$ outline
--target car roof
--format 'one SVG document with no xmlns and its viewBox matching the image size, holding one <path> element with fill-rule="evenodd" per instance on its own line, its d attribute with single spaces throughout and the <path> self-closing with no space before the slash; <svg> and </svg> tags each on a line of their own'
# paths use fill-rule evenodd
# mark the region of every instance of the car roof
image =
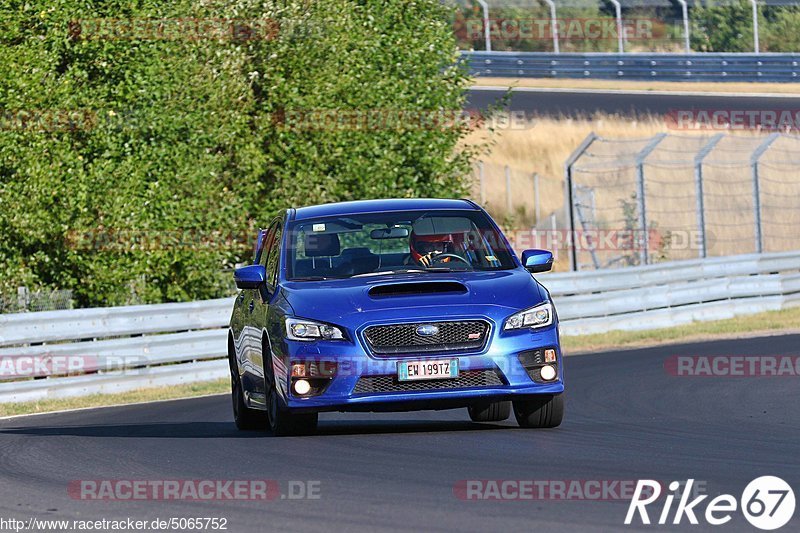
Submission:
<svg viewBox="0 0 800 533">
<path fill-rule="evenodd" d="M 476 204 L 468 200 L 450 199 L 385 199 L 383 200 L 368 200 L 333 203 L 298 208 L 294 211 L 294 215 L 289 218 L 293 220 L 303 220 L 323 217 L 349 215 L 366 213 L 400 211 L 425 210 L 446 210 L 450 209 L 469 210 L 479 210 Z"/>
</svg>

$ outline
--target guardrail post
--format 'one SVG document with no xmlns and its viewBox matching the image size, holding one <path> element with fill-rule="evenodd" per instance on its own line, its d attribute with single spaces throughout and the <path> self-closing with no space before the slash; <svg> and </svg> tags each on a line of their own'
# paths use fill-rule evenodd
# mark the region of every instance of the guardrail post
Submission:
<svg viewBox="0 0 800 533">
<path fill-rule="evenodd" d="M 759 159 L 766 152 L 770 146 L 781 135 L 777 133 L 773 133 L 758 146 L 752 154 L 750 159 L 753 184 L 754 216 L 754 226 L 756 253 L 763 253 L 762 214 L 760 198 Z"/>
<path fill-rule="evenodd" d="M 565 163 L 565 207 L 564 212 L 569 224 L 568 244 L 570 247 L 569 255 L 570 259 L 570 271 L 577 271 L 579 268 L 577 260 L 577 251 L 575 243 L 575 218 L 574 208 L 575 186 L 572 173 L 574 164 L 598 137 L 594 132 L 591 132 L 569 157 Z"/>
<path fill-rule="evenodd" d="M 551 29 L 553 36 L 553 43 L 554 53 L 558 54 L 560 53 L 559 40 L 558 30 L 557 23 L 557 9 L 555 4 L 553 0 L 544 0 L 548 5 L 550 9 L 551 21 Z"/>
<path fill-rule="evenodd" d="M 668 134 L 661 133 L 648 143 L 636 156 L 637 189 L 639 216 L 640 227 L 643 235 L 641 243 L 640 258 L 640 264 L 645 265 L 649 263 L 649 235 L 647 222 L 645 189 L 644 174 L 644 162 L 647 157 Z"/>
<path fill-rule="evenodd" d="M 485 38 L 485 49 L 488 53 L 492 51 L 491 42 L 491 33 L 489 13 L 489 8 L 488 3 L 484 0 L 478 0 L 478 1 L 482 7 L 483 13 L 484 34 Z"/>
<path fill-rule="evenodd" d="M 622 24 L 621 5 L 618 0 L 609 0 L 614 5 L 616 14 L 616 22 L 618 37 L 618 48 L 620 54 L 624 53 L 623 28 Z"/>
<path fill-rule="evenodd" d="M 699 253 L 700 258 L 707 258 L 707 242 L 705 220 L 704 195 L 703 186 L 703 161 L 720 140 L 725 136 L 720 133 L 714 136 L 698 153 L 695 158 L 695 167 L 694 172 L 695 176 L 697 216 L 698 229 L 700 233 L 700 241 L 701 247 Z"/>
<path fill-rule="evenodd" d="M 690 37 L 690 32 L 688 14 L 688 6 L 686 0 L 677 0 L 681 6 L 682 11 L 683 27 L 685 50 L 686 54 L 691 54 Z"/>
</svg>

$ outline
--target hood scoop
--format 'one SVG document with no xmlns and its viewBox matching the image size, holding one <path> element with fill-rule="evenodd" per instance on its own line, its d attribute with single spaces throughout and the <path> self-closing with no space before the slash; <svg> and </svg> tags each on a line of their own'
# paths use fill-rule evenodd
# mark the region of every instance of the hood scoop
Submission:
<svg viewBox="0 0 800 533">
<path fill-rule="evenodd" d="M 368 292 L 369 296 L 376 299 L 381 298 L 424 295 L 429 294 L 433 295 L 438 294 L 466 294 L 468 291 L 467 287 L 462 283 L 450 281 L 441 281 L 437 282 L 422 282 L 400 283 L 378 285 L 371 288 Z"/>
</svg>

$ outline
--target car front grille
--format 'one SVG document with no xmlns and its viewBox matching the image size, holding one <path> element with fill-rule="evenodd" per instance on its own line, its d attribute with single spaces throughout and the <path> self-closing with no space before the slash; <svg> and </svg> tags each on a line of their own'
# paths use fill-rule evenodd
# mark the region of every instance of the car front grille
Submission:
<svg viewBox="0 0 800 533">
<path fill-rule="evenodd" d="M 375 354 L 380 355 L 409 353 L 413 354 L 443 352 L 480 350 L 485 346 L 490 328 L 488 322 L 481 320 L 464 321 L 424 322 L 402 324 L 371 326 L 365 330 L 364 336 L 371 351 Z M 430 335 L 421 335 L 418 330 L 423 326 L 434 326 L 439 331 Z"/>
<path fill-rule="evenodd" d="M 461 372 L 457 378 L 414 381 L 398 381 L 396 376 L 391 375 L 379 376 L 369 376 L 361 377 L 353 390 L 353 394 L 364 394 L 398 392 L 428 391 L 435 390 L 500 386 L 504 385 L 504 382 L 496 370 L 468 370 Z"/>
</svg>

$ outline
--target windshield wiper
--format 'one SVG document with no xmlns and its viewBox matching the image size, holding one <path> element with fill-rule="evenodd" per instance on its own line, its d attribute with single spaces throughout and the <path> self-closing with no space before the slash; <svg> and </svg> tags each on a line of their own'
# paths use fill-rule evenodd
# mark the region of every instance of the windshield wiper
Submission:
<svg viewBox="0 0 800 533">
<path fill-rule="evenodd" d="M 334 278 L 330 278 L 321 276 L 309 276 L 307 277 L 303 277 L 293 278 L 289 281 L 322 281 L 332 279 Z"/>
<path fill-rule="evenodd" d="M 354 278 L 359 277 L 365 277 L 382 275 L 404 273 L 421 273 L 426 271 L 418 268 L 400 268 L 402 269 L 383 270 L 383 271 L 363 273 L 352 276 L 350 276 Z"/>
<path fill-rule="evenodd" d="M 404 268 L 365 273 L 352 276 L 353 278 L 360 277 L 365 277 L 393 274 L 410 273 L 422 273 L 431 272 L 436 273 L 460 271 L 467 271 L 465 270 L 457 270 L 446 267 L 429 267 L 427 268 Z"/>
</svg>

